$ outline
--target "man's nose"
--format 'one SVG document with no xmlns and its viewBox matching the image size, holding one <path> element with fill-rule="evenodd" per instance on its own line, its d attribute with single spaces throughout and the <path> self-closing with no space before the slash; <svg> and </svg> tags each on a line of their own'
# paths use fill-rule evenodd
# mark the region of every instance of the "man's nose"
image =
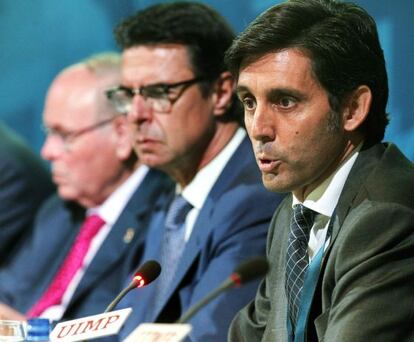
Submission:
<svg viewBox="0 0 414 342">
<path fill-rule="evenodd" d="M 52 161 L 58 157 L 59 155 L 65 151 L 65 144 L 63 140 L 59 136 L 52 134 L 48 134 L 45 139 L 45 141 L 41 149 L 41 154 L 42 158 L 48 161 Z"/>
<path fill-rule="evenodd" d="M 132 99 L 130 112 L 128 114 L 128 120 L 135 123 L 140 123 L 149 120 L 151 120 L 153 113 L 153 111 L 151 107 L 148 102 L 141 95 L 137 94 Z"/>
<path fill-rule="evenodd" d="M 276 131 L 275 123 L 272 117 L 273 113 L 271 113 L 270 109 L 263 105 L 258 104 L 254 113 L 254 114 L 246 118 L 246 127 L 252 139 L 264 142 L 269 141 L 273 141 L 276 135 L 275 131 Z"/>
</svg>

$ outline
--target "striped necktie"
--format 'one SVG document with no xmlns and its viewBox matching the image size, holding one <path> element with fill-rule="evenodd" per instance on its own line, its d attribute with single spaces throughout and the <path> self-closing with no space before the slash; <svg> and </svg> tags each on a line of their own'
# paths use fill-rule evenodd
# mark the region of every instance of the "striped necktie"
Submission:
<svg viewBox="0 0 414 342">
<path fill-rule="evenodd" d="M 296 204 L 293 209 L 293 215 L 290 226 L 290 232 L 288 240 L 286 268 L 286 282 L 285 284 L 291 322 L 293 327 L 295 327 L 298 315 L 302 290 L 305 276 L 308 266 L 308 255 L 307 251 L 310 232 L 313 225 L 316 212 L 300 204 Z"/>
<path fill-rule="evenodd" d="M 163 234 L 163 238 L 161 250 L 161 261 L 162 271 L 159 279 L 157 283 L 158 293 L 157 291 L 156 308 L 162 303 L 172 281 L 185 246 L 185 220 L 189 211 L 193 208 L 191 204 L 186 201 L 181 195 L 177 195 L 172 202 L 166 215 L 165 224 L 165 229 Z"/>
</svg>

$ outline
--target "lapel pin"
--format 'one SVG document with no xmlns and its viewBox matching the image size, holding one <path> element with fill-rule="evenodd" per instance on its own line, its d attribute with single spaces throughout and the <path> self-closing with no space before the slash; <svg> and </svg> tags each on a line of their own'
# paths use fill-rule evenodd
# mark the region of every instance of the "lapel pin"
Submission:
<svg viewBox="0 0 414 342">
<path fill-rule="evenodd" d="M 135 234 L 135 230 L 132 228 L 128 228 L 125 233 L 123 239 L 123 241 L 127 244 L 129 244 L 132 240 Z"/>
</svg>

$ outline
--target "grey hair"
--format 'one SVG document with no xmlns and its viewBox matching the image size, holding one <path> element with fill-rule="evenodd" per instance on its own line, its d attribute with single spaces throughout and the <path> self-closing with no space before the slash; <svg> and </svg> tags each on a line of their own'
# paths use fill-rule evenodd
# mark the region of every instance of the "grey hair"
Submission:
<svg viewBox="0 0 414 342">
<path fill-rule="evenodd" d="M 108 88 L 119 85 L 121 76 L 121 54 L 113 51 L 108 51 L 106 52 L 98 53 L 90 56 L 67 68 L 67 69 L 79 67 L 84 67 L 99 79 L 99 87 L 97 90 L 97 107 L 98 111 L 97 115 L 99 118 L 110 117 L 120 115 L 108 102 L 106 98 L 105 92 Z"/>
<path fill-rule="evenodd" d="M 121 62 L 121 57 L 120 53 L 114 52 L 102 52 L 104 53 L 99 53 L 91 56 L 81 61 L 79 64 L 83 64 L 92 72 L 98 76 L 102 74 L 105 74 L 111 71 L 119 71 Z"/>
</svg>

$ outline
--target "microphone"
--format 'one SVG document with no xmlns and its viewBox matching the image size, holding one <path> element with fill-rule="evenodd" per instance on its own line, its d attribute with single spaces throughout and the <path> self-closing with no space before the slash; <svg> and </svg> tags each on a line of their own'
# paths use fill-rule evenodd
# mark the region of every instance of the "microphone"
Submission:
<svg viewBox="0 0 414 342">
<path fill-rule="evenodd" d="M 120 292 L 112 302 L 107 307 L 104 312 L 105 313 L 112 311 L 114 308 L 125 295 L 133 289 L 138 288 L 145 286 L 149 284 L 157 278 L 161 272 L 161 266 L 157 261 L 153 260 L 149 260 L 142 264 L 135 274 L 130 284 Z"/>
<path fill-rule="evenodd" d="M 249 282 L 263 276 L 267 273 L 269 266 L 267 261 L 265 257 L 255 257 L 244 262 L 240 264 L 228 278 L 217 288 L 185 312 L 181 317 L 176 323 L 182 324 L 186 322 L 194 316 L 199 310 L 216 297 L 223 292 L 231 288 L 236 287 L 240 287 Z"/>
</svg>

